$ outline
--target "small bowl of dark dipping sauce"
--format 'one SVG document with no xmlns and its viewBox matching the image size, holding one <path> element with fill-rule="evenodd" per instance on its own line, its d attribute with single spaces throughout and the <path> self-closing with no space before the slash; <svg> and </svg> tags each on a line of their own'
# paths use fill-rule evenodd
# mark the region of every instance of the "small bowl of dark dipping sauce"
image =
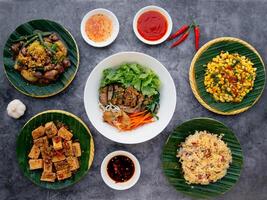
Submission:
<svg viewBox="0 0 267 200">
<path fill-rule="evenodd" d="M 139 178 L 141 173 L 141 170 L 140 165 L 136 157 L 132 154 L 128 152 L 124 151 L 116 151 L 107 155 L 103 161 L 101 167 L 101 175 L 105 183 L 110 187 L 117 190 L 124 190 L 128 189 L 134 185 L 135 185 Z"/>
</svg>

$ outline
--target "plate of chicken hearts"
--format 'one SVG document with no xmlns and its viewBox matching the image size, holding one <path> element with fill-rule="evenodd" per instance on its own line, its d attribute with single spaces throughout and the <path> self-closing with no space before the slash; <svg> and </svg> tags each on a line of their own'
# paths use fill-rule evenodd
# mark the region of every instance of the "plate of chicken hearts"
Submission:
<svg viewBox="0 0 267 200">
<path fill-rule="evenodd" d="M 156 59 L 148 55 L 137 52 L 122 52 L 110 56 L 99 63 L 90 74 L 87 80 L 84 92 L 84 103 L 87 115 L 90 121 L 97 130 L 105 137 L 116 142 L 128 144 L 134 144 L 144 142 L 153 138 L 160 134 L 168 124 L 172 117 L 176 106 L 176 92 L 173 80 L 166 68 Z"/>
<path fill-rule="evenodd" d="M 17 145 L 16 149 L 19 166 L 25 176 L 35 184 L 41 187 L 49 189 L 61 189 L 72 185 L 78 182 L 81 178 L 85 176 L 92 164 L 94 156 L 94 144 L 92 135 L 86 125 L 81 119 L 74 115 L 65 111 L 59 110 L 48 110 L 40 113 L 32 117 L 23 127 L 17 139 Z"/>
<path fill-rule="evenodd" d="M 56 22 L 44 19 L 36 19 L 38 20 L 33 20 L 20 25 L 10 35 L 4 47 L 3 56 L 4 69 L 8 79 L 17 90 L 26 95 L 38 98 L 42 98 L 52 96 L 62 91 L 71 83 L 75 76 L 79 65 L 79 56 L 78 47 L 73 37 L 68 30 Z"/>
</svg>

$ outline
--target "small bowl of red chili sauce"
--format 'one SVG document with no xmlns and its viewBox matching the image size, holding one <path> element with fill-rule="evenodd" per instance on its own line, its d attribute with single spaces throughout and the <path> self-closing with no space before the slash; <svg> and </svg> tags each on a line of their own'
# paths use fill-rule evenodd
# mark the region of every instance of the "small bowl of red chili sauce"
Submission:
<svg viewBox="0 0 267 200">
<path fill-rule="evenodd" d="M 170 16 L 167 11 L 160 7 L 156 6 L 148 6 L 139 10 L 136 14 L 133 21 L 133 28 L 134 32 L 138 39 L 147 44 L 151 45 L 155 45 L 159 44 L 163 42 L 168 38 L 171 33 L 173 24 L 172 25 L 172 20 Z"/>
<path fill-rule="evenodd" d="M 97 47 L 103 47 L 107 46 L 113 42 L 116 38 L 119 32 L 119 22 L 115 14 L 110 11 L 106 9 L 100 8 L 89 11 L 85 16 L 84 16 L 81 23 L 81 28 L 80 26 L 82 36 L 85 41 L 92 46 Z"/>
<path fill-rule="evenodd" d="M 130 188 L 137 183 L 141 173 L 141 168 L 139 163 L 136 157 L 132 154 L 128 152 L 124 151 L 114 151 L 106 156 L 103 161 L 101 165 L 101 175 L 105 183 L 110 187 L 117 190 L 125 190 Z"/>
</svg>

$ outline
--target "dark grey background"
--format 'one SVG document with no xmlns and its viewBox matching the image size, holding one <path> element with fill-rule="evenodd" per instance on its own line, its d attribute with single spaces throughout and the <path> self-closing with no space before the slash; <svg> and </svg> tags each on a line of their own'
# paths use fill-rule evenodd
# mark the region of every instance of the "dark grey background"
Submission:
<svg viewBox="0 0 267 200">
<path fill-rule="evenodd" d="M 203 116 L 215 118 L 225 123 L 235 132 L 241 143 L 244 155 L 244 167 L 240 179 L 233 189 L 217 199 L 242 200 L 267 200 L 267 126 L 266 121 L 267 113 L 265 105 L 267 98 L 266 90 L 256 105 L 248 111 L 239 115 L 226 117 L 213 114 L 200 105 L 193 96 L 188 80 L 188 72 L 191 60 L 195 52 L 193 42 L 193 34 L 187 41 L 177 48 L 169 49 L 170 43 L 166 43 L 153 47 L 145 45 L 136 38 L 132 30 L 132 21 L 135 14 L 140 8 L 152 4 L 160 6 L 166 9 L 172 17 L 175 29 L 185 23 L 189 23 L 191 15 L 201 26 L 201 45 L 219 36 L 231 36 L 241 38 L 252 44 L 259 52 L 266 62 L 267 22 L 267 1 L 261 0 L 206 1 L 202 0 L 197 1 L 189 0 L 176 1 L 172 0 L 166 1 L 98 0 L 93 1 L 85 0 L 52 0 L 46 1 L 28 0 L 0 0 L 0 45 L 1 51 L 9 35 L 18 25 L 32 19 L 45 18 L 57 21 L 69 29 L 77 41 L 80 51 L 81 62 L 76 78 L 64 92 L 53 97 L 45 99 L 36 99 L 25 96 L 14 89 L 6 78 L 2 66 L 0 73 L 0 111 L 1 115 L 0 126 L 0 199 L 101 199 L 117 199 L 122 200 L 129 199 L 138 200 L 145 199 L 149 200 L 189 199 L 174 189 L 166 180 L 161 169 L 161 156 L 163 144 L 174 127 L 191 118 Z M 177 102 L 175 114 L 167 128 L 157 137 L 145 143 L 136 145 L 120 145 L 106 139 L 93 128 L 86 115 L 83 104 L 83 92 L 86 80 L 94 66 L 107 56 L 122 51 L 137 51 L 146 53 L 156 58 L 165 65 L 173 77 L 177 91 Z M 18 167 L 15 154 L 15 141 L 20 129 L 29 118 L 37 113 L 49 109 L 63 109 L 71 112 L 79 116 L 89 125 L 95 140 L 95 157 L 93 165 L 87 176 L 74 186 L 60 191 L 51 191 L 39 188 L 24 177 Z M 142 174 L 137 184 L 132 188 L 126 191 L 116 191 L 109 188 L 102 181 L 99 170 L 102 159 L 110 152 L 119 149 L 127 150 L 138 156 L 142 169 Z M 83 40 L 80 33 L 80 23 L 83 16 L 90 10 L 99 7 L 110 9 L 117 15 L 120 23 L 120 32 L 115 42 L 107 48 L 99 49 L 88 46 Z M 6 105 L 15 98 L 21 99 L 27 106 L 27 112 L 21 119 L 15 120 L 8 117 L 6 113 Z M 3 64 L 1 58 L 0 60 L 1 67 Z"/>
</svg>

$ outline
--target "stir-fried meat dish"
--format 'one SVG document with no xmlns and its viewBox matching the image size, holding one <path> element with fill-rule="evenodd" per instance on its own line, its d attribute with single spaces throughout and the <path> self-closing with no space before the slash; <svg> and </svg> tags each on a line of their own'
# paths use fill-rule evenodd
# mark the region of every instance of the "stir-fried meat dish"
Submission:
<svg viewBox="0 0 267 200">
<path fill-rule="evenodd" d="M 23 78 L 32 83 L 48 84 L 56 80 L 71 64 L 70 60 L 67 56 L 67 49 L 64 43 L 60 39 L 57 34 L 48 32 L 42 32 L 38 31 L 33 34 L 28 36 L 23 36 L 17 40 L 12 44 L 11 49 L 15 62 L 14 69 L 20 72 Z"/>
</svg>

